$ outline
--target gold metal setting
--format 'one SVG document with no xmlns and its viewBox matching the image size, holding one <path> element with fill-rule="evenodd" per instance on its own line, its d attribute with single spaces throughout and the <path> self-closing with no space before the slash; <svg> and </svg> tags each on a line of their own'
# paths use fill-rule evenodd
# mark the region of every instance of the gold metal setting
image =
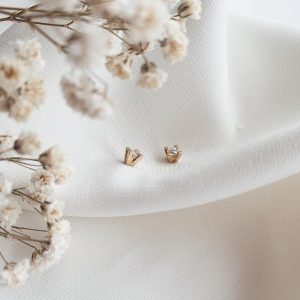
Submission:
<svg viewBox="0 0 300 300">
<path fill-rule="evenodd" d="M 126 147 L 124 162 L 126 165 L 130 166 L 134 166 L 141 160 L 143 156 L 139 150 L 137 149 L 133 150 L 129 147 Z"/>
<path fill-rule="evenodd" d="M 179 162 L 182 156 L 182 152 L 177 144 L 172 147 L 166 147 L 164 148 L 165 152 L 166 155 L 169 163 L 175 163 Z"/>
</svg>

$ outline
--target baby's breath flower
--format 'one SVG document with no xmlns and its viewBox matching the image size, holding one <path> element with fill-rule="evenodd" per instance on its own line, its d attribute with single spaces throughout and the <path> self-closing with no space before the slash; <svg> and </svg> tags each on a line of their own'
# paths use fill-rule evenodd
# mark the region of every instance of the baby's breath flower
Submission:
<svg viewBox="0 0 300 300">
<path fill-rule="evenodd" d="M 14 150 L 20 154 L 33 154 L 37 152 L 41 147 L 41 143 L 36 133 L 32 132 L 23 132 L 14 143 Z"/>
<path fill-rule="evenodd" d="M 104 61 L 104 59 L 108 50 L 107 47 L 109 43 L 110 37 L 109 33 L 105 30 L 101 28 L 98 24 L 82 23 L 77 30 L 81 33 L 76 32 L 72 33 L 68 38 L 66 42 L 67 46 L 68 57 L 73 65 L 80 67 L 87 68 L 101 65 Z"/>
<path fill-rule="evenodd" d="M 45 64 L 44 60 L 42 59 L 41 50 L 41 44 L 36 40 L 38 39 L 33 39 L 26 41 L 18 40 L 15 47 L 15 50 L 17 58 L 21 60 L 28 69 L 39 71 L 44 68 Z"/>
<path fill-rule="evenodd" d="M 0 198 L 4 198 L 10 194 L 12 190 L 12 183 L 5 178 L 3 174 L 0 173 Z"/>
<path fill-rule="evenodd" d="M 187 52 L 188 43 L 188 39 L 184 33 L 181 30 L 178 23 L 174 21 L 170 21 L 166 27 L 166 37 L 161 44 L 162 49 L 165 56 L 167 58 L 173 63 L 175 63 L 181 61 L 186 56 Z"/>
<path fill-rule="evenodd" d="M 54 222 L 50 224 L 49 237 L 50 243 L 44 244 L 42 253 L 35 252 L 32 258 L 33 270 L 36 271 L 46 271 L 49 267 L 57 262 L 65 252 L 69 245 L 70 223 L 66 220 L 61 220 L 58 222 Z"/>
<path fill-rule="evenodd" d="M 8 94 L 10 94 L 20 87 L 23 84 L 24 80 L 25 72 L 23 63 L 19 61 L 21 60 L 11 58 L 11 59 L 8 58 L 0 60 L 0 86 L 3 90 L 4 88 Z"/>
<path fill-rule="evenodd" d="M 199 0 L 183 0 L 178 8 L 178 14 L 181 18 L 185 18 L 189 17 L 193 19 L 198 20 L 200 19 L 200 15 L 202 10 L 201 1 Z"/>
<path fill-rule="evenodd" d="M 126 53 L 122 53 L 121 55 L 111 56 L 112 57 L 107 57 L 106 62 L 106 67 L 113 75 L 122 79 L 127 80 L 131 78 L 132 72 L 132 58 L 130 54 Z"/>
<path fill-rule="evenodd" d="M 37 170 L 32 174 L 31 178 L 31 182 L 34 183 L 38 183 L 42 185 L 50 185 L 54 183 L 54 178 L 52 173 L 42 168 Z"/>
<path fill-rule="evenodd" d="M 27 259 L 25 259 L 18 263 L 13 263 L 13 262 L 6 264 L 6 265 L 0 274 L 0 285 L 3 285 L 15 288 L 20 286 L 25 283 L 28 277 L 30 270 L 30 261 Z"/>
<path fill-rule="evenodd" d="M 65 157 L 64 153 L 60 150 L 58 146 L 53 146 L 48 150 L 39 155 L 39 160 L 44 167 L 45 169 L 49 170 L 60 167 L 65 161 Z"/>
<path fill-rule="evenodd" d="M 61 85 L 63 89 L 64 96 L 69 106 L 75 110 L 79 112 L 92 118 L 103 118 L 108 116 L 112 114 L 112 107 L 109 99 L 107 94 L 107 90 L 105 86 L 98 84 L 89 76 L 84 74 L 80 74 L 76 76 L 73 74 L 63 76 L 61 81 Z"/>
<path fill-rule="evenodd" d="M 17 221 L 21 212 L 21 208 L 19 204 L 16 200 L 9 198 L 0 198 L 0 226 L 6 229 L 10 229 Z"/>
<path fill-rule="evenodd" d="M 23 197 L 24 201 L 34 207 L 38 207 L 40 203 L 50 203 L 54 201 L 55 197 L 53 185 L 49 184 L 44 184 L 43 182 L 39 181 L 40 182 L 35 182 L 30 184 L 27 188 L 26 191 L 26 195 L 30 196 L 28 197 Z"/>
<path fill-rule="evenodd" d="M 123 12 L 123 17 L 126 21 L 128 25 L 129 30 L 127 35 L 130 41 L 135 42 L 152 41 L 161 38 L 163 31 L 163 27 L 165 23 L 169 20 L 170 16 L 167 6 L 163 1 L 157 0 L 131 0 L 132 9 L 126 15 L 126 8 L 124 14 Z"/>
<path fill-rule="evenodd" d="M 43 80 L 37 77 L 30 77 L 24 84 L 21 88 L 20 92 L 21 96 L 27 100 L 32 104 L 35 106 L 38 106 L 42 104 L 44 100 L 45 96 L 44 84 Z"/>
<path fill-rule="evenodd" d="M 24 99 L 18 99 L 10 98 L 9 101 L 9 116 L 13 118 L 17 121 L 19 122 L 23 122 L 28 120 L 33 111 L 33 105 L 29 102 Z"/>
<path fill-rule="evenodd" d="M 62 184 L 70 178 L 73 172 L 73 168 L 71 166 L 64 164 L 59 167 L 58 167 L 51 169 L 51 173 L 52 173 L 55 179 L 55 183 L 59 185 Z"/>
<path fill-rule="evenodd" d="M 47 222 L 51 224 L 58 221 L 62 218 L 63 214 L 64 203 L 60 201 L 55 201 L 49 204 L 45 204 L 41 206 L 41 209 L 46 218 Z"/>
<path fill-rule="evenodd" d="M 155 89 L 160 88 L 164 84 L 167 79 L 168 75 L 167 73 L 157 68 L 155 64 L 151 62 L 152 63 L 145 63 L 141 68 L 141 72 L 140 77 L 138 81 L 138 85 L 144 88 L 151 89 Z"/>
</svg>

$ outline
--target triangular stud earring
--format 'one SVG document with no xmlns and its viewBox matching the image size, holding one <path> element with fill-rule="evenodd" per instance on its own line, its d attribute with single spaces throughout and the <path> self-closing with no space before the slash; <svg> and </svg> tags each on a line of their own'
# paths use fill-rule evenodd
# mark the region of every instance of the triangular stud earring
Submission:
<svg viewBox="0 0 300 300">
<path fill-rule="evenodd" d="M 137 149 L 133 150 L 129 147 L 126 147 L 124 162 L 126 165 L 130 166 L 134 166 L 141 160 L 143 156 L 139 150 Z"/>
<path fill-rule="evenodd" d="M 169 163 L 175 163 L 179 162 L 182 156 L 182 152 L 177 144 L 172 147 L 166 147 L 164 148 L 167 159 Z"/>
</svg>

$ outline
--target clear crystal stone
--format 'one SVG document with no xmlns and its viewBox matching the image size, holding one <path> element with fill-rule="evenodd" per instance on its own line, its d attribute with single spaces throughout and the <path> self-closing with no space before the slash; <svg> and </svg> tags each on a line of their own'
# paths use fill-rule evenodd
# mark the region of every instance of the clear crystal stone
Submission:
<svg viewBox="0 0 300 300">
<path fill-rule="evenodd" d="M 168 155 L 175 156 L 179 155 L 178 154 L 178 148 L 174 147 L 171 147 L 167 149 Z"/>
</svg>

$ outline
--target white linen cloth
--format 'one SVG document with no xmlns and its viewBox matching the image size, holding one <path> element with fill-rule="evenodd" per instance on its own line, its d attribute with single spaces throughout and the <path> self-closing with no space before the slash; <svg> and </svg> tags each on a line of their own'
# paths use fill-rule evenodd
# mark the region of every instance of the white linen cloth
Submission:
<svg viewBox="0 0 300 300">
<path fill-rule="evenodd" d="M 187 60 L 170 68 L 170 80 L 163 90 L 150 95 L 114 80 L 114 94 L 116 114 L 111 120 L 97 123 L 78 116 L 65 106 L 58 90 L 58 74 L 66 69 L 65 63 L 45 41 L 43 51 L 48 63 L 46 81 L 50 95 L 46 103 L 25 126 L 19 125 L 1 115 L 0 124 L 2 129 L 38 128 L 47 145 L 55 143 L 63 145 L 78 171 L 74 180 L 62 193 L 67 199 L 67 215 L 79 217 L 70 219 L 73 225 L 73 242 L 64 262 L 43 275 L 38 276 L 18 291 L 3 290 L 4 299 L 85 299 L 299 299 L 299 231 L 298 210 L 299 176 L 245 195 L 213 204 L 188 209 L 184 208 L 218 200 L 248 191 L 299 172 L 300 168 L 300 106 L 299 102 L 300 42 L 300 30 L 296 25 L 274 21 L 235 15 L 227 21 L 226 0 L 204 1 L 203 21 L 191 25 L 191 46 Z M 185 152 L 180 165 L 169 165 L 163 162 L 163 146 L 179 143 Z M 126 144 L 140 149 L 146 156 L 136 168 L 125 167 L 121 162 Z M 22 25 L 12 27 L 0 37 L 0 52 L 7 51 L 9 42 L 18 37 L 28 37 L 32 34 Z M 275 12 L 285 2 L 275 1 L 273 6 Z M 181 209 L 175 212 L 162 212 L 173 209 Z M 130 215 L 156 213 L 143 216 Z"/>
</svg>

